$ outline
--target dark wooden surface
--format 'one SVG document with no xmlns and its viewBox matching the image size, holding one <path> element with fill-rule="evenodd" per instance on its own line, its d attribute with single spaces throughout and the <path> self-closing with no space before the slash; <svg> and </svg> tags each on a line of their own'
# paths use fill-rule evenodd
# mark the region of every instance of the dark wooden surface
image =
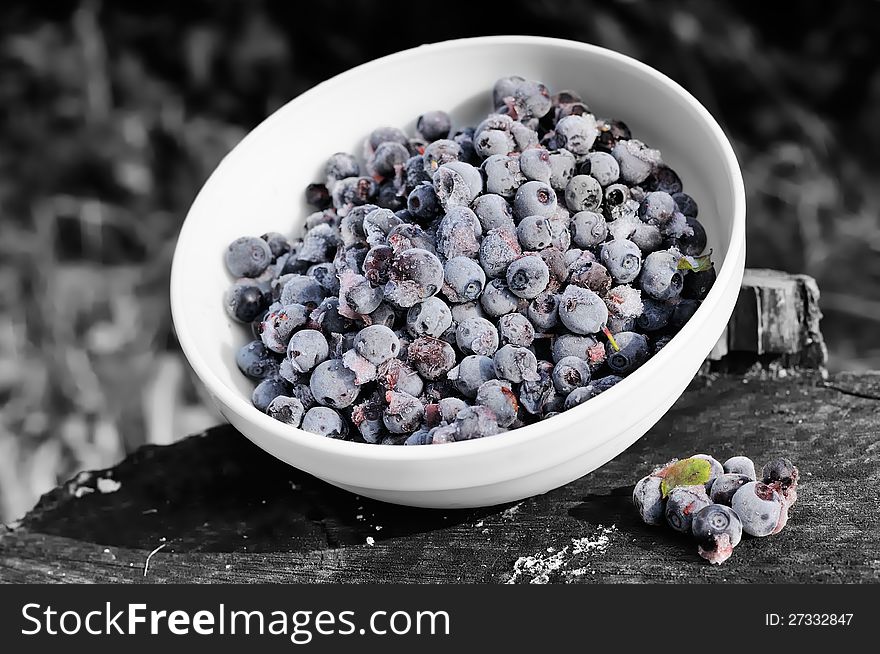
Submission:
<svg viewBox="0 0 880 654">
<path fill-rule="evenodd" d="M 645 581 L 880 582 L 880 374 L 834 376 L 825 382 L 819 374 L 778 376 L 760 372 L 745 376 L 711 375 L 698 377 L 674 407 L 646 436 L 608 465 L 558 490 L 512 505 L 476 510 L 440 511 L 401 508 L 364 499 L 336 489 L 280 463 L 228 427 L 219 427 L 169 446 L 143 448 L 112 469 L 85 474 L 45 496 L 19 524 L 0 528 L 0 579 L 9 582 L 367 582 L 371 581 L 432 582 L 636 582 Z M 708 452 L 721 459 L 744 452 L 761 462 L 774 455 L 790 455 L 802 470 L 802 486 L 788 526 L 778 535 L 763 539 L 746 538 L 724 566 L 710 566 L 697 556 L 692 542 L 665 529 L 641 525 L 630 503 L 631 485 L 657 463 L 696 452 Z"/>
</svg>

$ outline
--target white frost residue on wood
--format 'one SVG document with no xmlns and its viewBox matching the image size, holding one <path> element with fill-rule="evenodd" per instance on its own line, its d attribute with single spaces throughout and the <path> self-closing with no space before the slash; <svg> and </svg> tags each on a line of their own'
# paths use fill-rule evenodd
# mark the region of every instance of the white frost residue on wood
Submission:
<svg viewBox="0 0 880 654">
<path fill-rule="evenodd" d="M 98 478 L 96 482 L 97 489 L 99 492 L 104 494 L 117 492 L 121 487 L 121 483 L 115 480 L 108 478 Z"/>
<path fill-rule="evenodd" d="M 617 532 L 616 526 L 604 527 L 600 524 L 594 536 L 573 539 L 558 551 L 550 547 L 531 556 L 519 557 L 515 563 L 512 575 L 507 581 L 508 584 L 526 582 L 536 584 L 545 584 L 549 582 L 552 574 L 557 573 L 565 581 L 589 573 L 589 565 L 583 565 L 588 557 L 605 553 L 611 542 L 613 534 Z M 574 567 L 572 563 L 577 563 L 579 567 Z"/>
</svg>

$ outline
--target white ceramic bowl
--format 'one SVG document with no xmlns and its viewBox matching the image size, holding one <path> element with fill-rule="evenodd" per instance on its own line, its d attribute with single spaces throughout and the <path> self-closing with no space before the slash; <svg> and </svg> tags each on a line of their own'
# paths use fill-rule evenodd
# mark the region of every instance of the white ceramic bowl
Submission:
<svg viewBox="0 0 880 654">
<path fill-rule="evenodd" d="M 330 79 L 286 104 L 257 127 L 222 161 L 194 202 L 181 231 L 173 263 L 171 297 L 175 328 L 186 357 L 230 423 L 260 447 L 289 464 L 360 495 L 406 505 L 445 508 L 483 506 L 522 499 L 565 484 L 603 465 L 641 437 L 680 396 L 721 334 L 736 302 L 744 266 L 745 195 L 742 177 L 732 147 L 713 117 L 682 87 L 649 66 L 610 50 L 572 41 L 523 36 L 504 36 L 457 40 L 419 47 L 370 62 Z M 456 125 L 475 124 L 491 109 L 491 87 L 498 77 L 515 74 L 543 81 L 553 91 L 570 88 L 579 91 L 597 115 L 623 119 L 637 137 L 662 150 L 663 157 L 680 175 L 687 191 L 697 200 L 719 275 L 707 299 L 679 334 L 639 370 L 606 392 L 551 419 L 494 437 L 436 446 L 404 447 L 370 445 L 323 438 L 277 422 L 250 405 L 252 383 L 243 377 L 234 363 L 234 351 L 248 340 L 247 330 L 228 319 L 221 298 L 230 281 L 222 257 L 226 245 L 239 235 L 294 231 L 310 212 L 304 202 L 304 186 L 321 178 L 322 164 L 335 151 L 360 152 L 364 137 L 377 125 L 396 125 L 413 131 L 415 117 L 430 109 L 449 110 Z"/>
</svg>

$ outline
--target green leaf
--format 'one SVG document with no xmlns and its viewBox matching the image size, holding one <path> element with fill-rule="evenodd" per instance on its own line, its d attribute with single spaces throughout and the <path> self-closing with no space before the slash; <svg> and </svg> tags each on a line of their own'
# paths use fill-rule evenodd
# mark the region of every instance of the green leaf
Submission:
<svg viewBox="0 0 880 654">
<path fill-rule="evenodd" d="M 665 470 L 665 475 L 661 483 L 661 492 L 664 499 L 674 487 L 681 486 L 688 486 L 705 484 L 709 480 L 711 472 L 711 466 L 708 460 L 696 458 L 690 458 L 675 462 Z"/>
<path fill-rule="evenodd" d="M 678 270 L 687 270 L 695 272 L 699 272 L 709 270 L 713 265 L 711 260 L 712 250 L 707 254 L 696 257 L 688 256 L 682 256 L 679 260 L 677 266 Z"/>
</svg>

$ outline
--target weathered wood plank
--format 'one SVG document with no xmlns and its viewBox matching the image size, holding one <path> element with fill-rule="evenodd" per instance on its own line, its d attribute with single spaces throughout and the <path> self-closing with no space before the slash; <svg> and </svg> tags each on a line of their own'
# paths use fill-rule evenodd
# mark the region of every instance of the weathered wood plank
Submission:
<svg viewBox="0 0 880 654">
<path fill-rule="evenodd" d="M 403 508 L 366 500 L 328 486 L 273 459 L 227 426 L 170 446 L 143 448 L 113 469 L 83 477 L 46 495 L 20 525 L 0 535 L 0 579 L 7 581 L 195 582 L 312 581 L 492 582 L 544 580 L 566 582 L 599 581 L 880 582 L 880 374 L 835 377 L 824 383 L 818 375 L 783 379 L 713 375 L 698 378 L 667 415 L 639 442 L 606 466 L 564 487 L 513 506 L 463 511 L 435 511 Z M 668 530 L 641 525 L 630 506 L 631 484 L 658 462 L 700 451 L 723 457 L 745 452 L 760 462 L 780 453 L 790 455 L 800 466 L 804 480 L 789 525 L 781 534 L 767 539 L 746 539 L 725 566 L 710 566 L 697 557 L 691 543 Z M 146 578 L 143 565 L 149 553 L 163 543 L 165 547 L 152 557 Z"/>
</svg>

